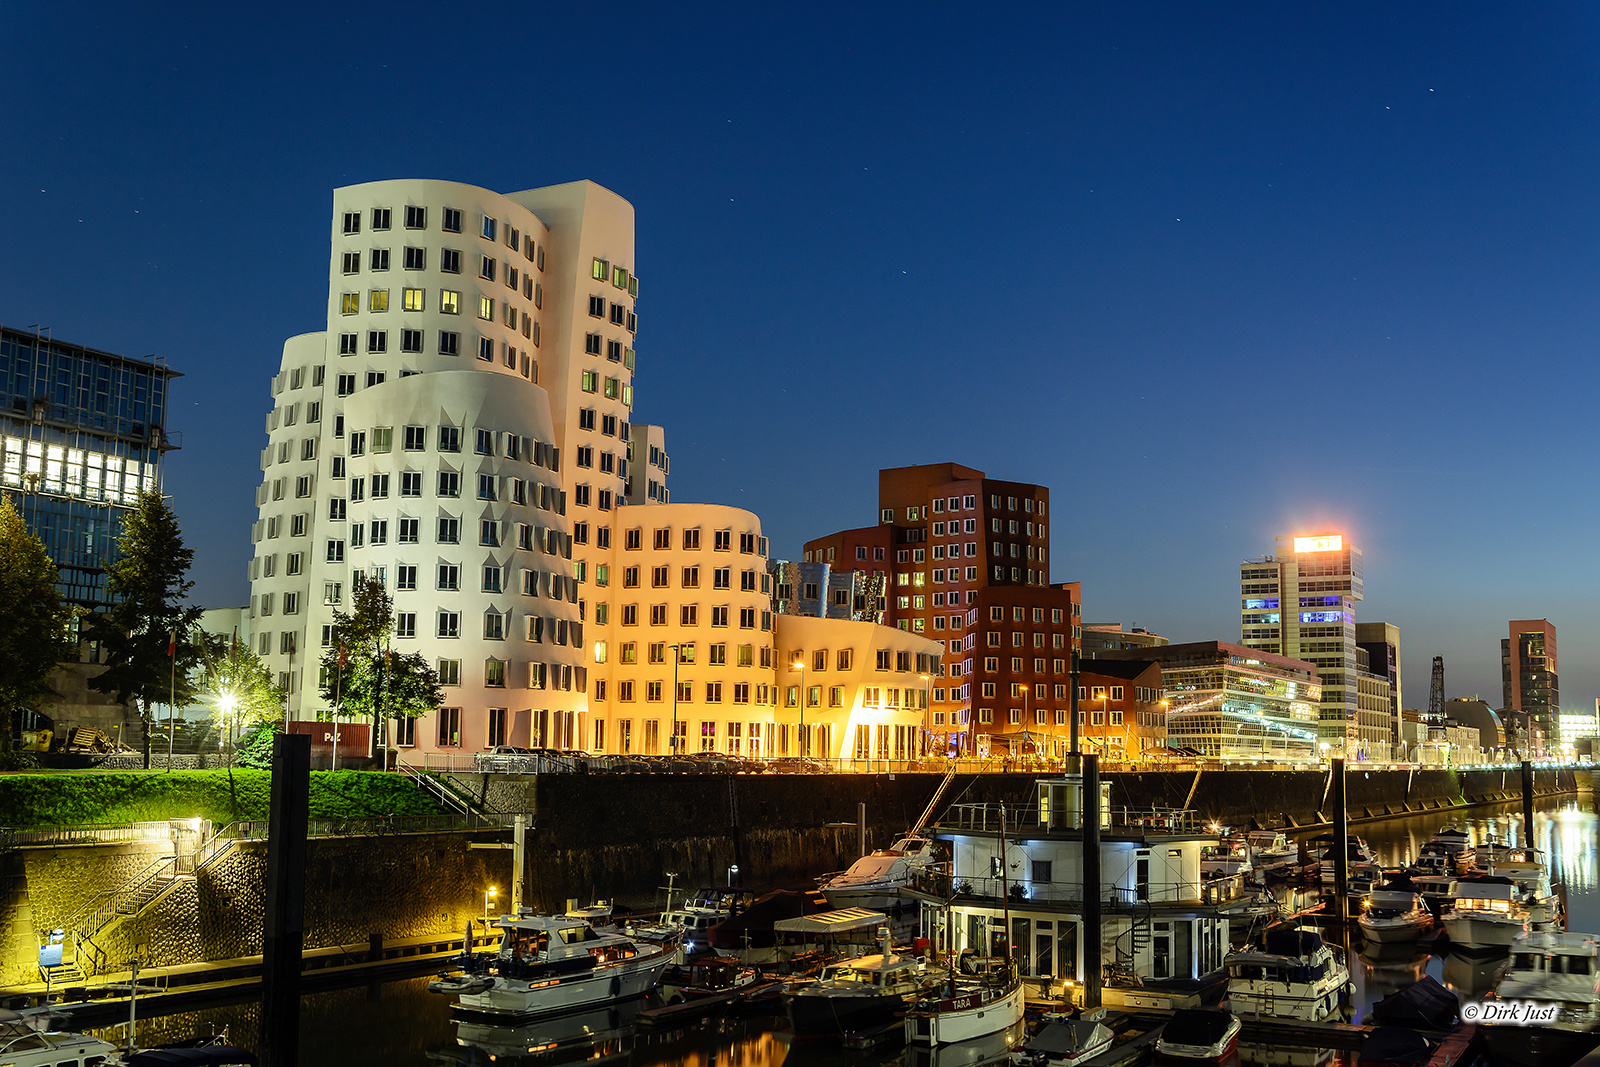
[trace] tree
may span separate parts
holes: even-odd
[[[226,733],[238,728],[250,728],[282,718],[288,690],[274,681],[268,668],[250,647],[234,638],[202,634],[202,698],[215,706],[221,727]]]
[[[118,544],[118,557],[107,569],[107,588],[114,606],[90,618],[89,635],[100,641],[106,654],[107,670],[89,683],[95,690],[113,695],[120,703],[133,703],[144,724],[144,764],[148,769],[154,704],[193,701],[195,689],[191,675],[201,659],[201,646],[191,636],[202,610],[181,603],[193,584],[186,577],[194,552],[183,544],[177,517],[160,493],[153,490],[141,493],[132,512],[126,517]]]
[[[353,587],[350,615],[335,610],[331,641],[323,656],[321,694],[340,714],[372,720],[372,754],[377,756],[383,718],[416,718],[441,707],[444,697],[434,670],[420,653],[396,654],[389,645],[393,627],[392,600],[379,580],[364,575]]]
[[[17,728],[17,714],[50,693],[46,679],[61,657],[70,610],[56,591],[57,569],[40,540],[30,532],[9,498],[0,499],[0,754],[9,751]]]

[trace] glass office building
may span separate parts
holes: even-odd
[[[155,361],[134,359],[52,339],[47,333],[0,327],[0,489],[10,495],[30,530],[40,537],[59,570],[61,594],[72,603],[93,609],[106,605],[105,568],[112,561],[123,519],[142,491],[158,488],[163,453],[177,446],[166,430],[169,385],[176,372]]]

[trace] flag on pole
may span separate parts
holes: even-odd
[[[176,647],[176,630],[169,630],[169,644],[168,653],[169,657],[175,657]]]
[[[338,646],[339,652],[338,661],[338,665],[341,669],[345,667],[347,663],[347,655],[344,643],[341,641]]]

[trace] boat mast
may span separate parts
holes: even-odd
[[[1000,883],[1002,902],[1005,943],[1008,947],[1007,956],[1007,969],[1014,965],[1015,955],[1015,947],[1012,943],[1013,931],[1009,910],[1009,896],[1007,871],[1006,824],[1006,811],[1003,801],[1000,805],[1000,829],[999,833],[1000,851]]]

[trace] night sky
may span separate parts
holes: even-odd
[[[168,426],[184,435],[166,478],[196,554],[196,598],[209,607],[243,603],[268,384],[287,336],[323,329],[332,188],[401,176],[449,179],[506,191],[590,177],[636,205],[641,286],[636,419],[667,425],[674,500],[732,503],[759,513],[777,555],[797,555],[805,538],[874,521],[877,467],[951,460],[1053,489],[1053,581],[1083,581],[1086,620],[1142,624],[1175,640],[1239,639],[1237,565],[1290,532],[1343,531],[1365,551],[1367,598],[1357,617],[1401,626],[1407,706],[1425,707],[1431,656],[1445,656],[1448,693],[1500,701],[1499,645],[1508,619],[1548,617],[1559,629],[1564,704],[1577,710],[1600,693],[1594,446],[1600,11],[1588,5],[1171,4],[811,6],[774,14],[764,5],[360,5],[7,5],[0,23],[4,75],[0,321],[132,356],[158,353],[180,371]]]

